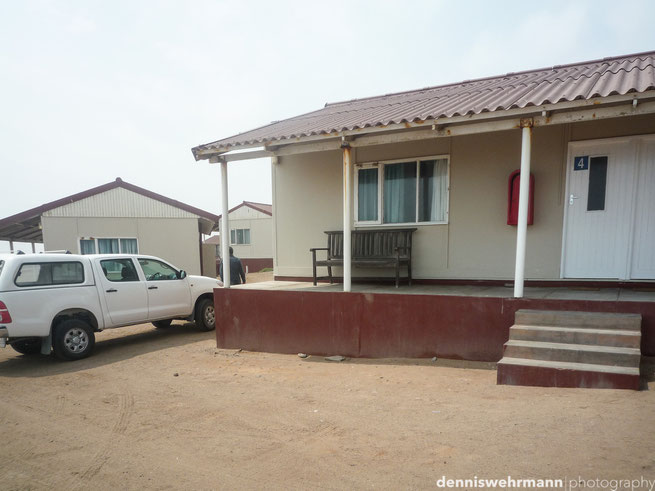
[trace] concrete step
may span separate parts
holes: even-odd
[[[608,313],[565,311],[518,310],[515,314],[515,324],[524,325],[587,328],[640,331],[641,329],[641,314]]]
[[[633,348],[577,344],[555,343],[549,342],[514,340],[510,340],[505,344],[504,357],[515,358],[589,364],[630,367],[639,367],[641,353],[639,349]]]
[[[586,327],[580,328],[581,327],[571,328],[567,327],[545,326],[515,325],[510,328],[509,340],[515,340],[534,341],[555,343],[578,344],[634,348],[639,350],[641,342],[641,332],[636,330],[595,329]]]
[[[591,364],[505,357],[497,364],[497,383],[501,385],[515,385],[548,387],[597,388],[627,389],[638,390],[640,382],[639,367],[608,366]]]

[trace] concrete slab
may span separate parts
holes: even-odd
[[[457,285],[435,285],[415,284],[411,286],[403,285],[396,289],[393,284],[379,283],[353,283],[352,292],[369,293],[379,293],[405,295],[429,295],[466,296],[486,298],[513,298],[513,288],[509,286]],[[524,297],[530,299],[609,301],[655,302],[655,284],[653,291],[607,288],[587,289],[564,287],[526,287],[524,291]],[[235,286],[233,288],[253,290],[273,290],[339,292],[344,288],[339,282],[334,284],[320,283],[315,287],[311,282],[285,281],[269,281]]]

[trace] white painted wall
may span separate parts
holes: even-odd
[[[198,215],[120,187],[44,212],[44,216],[89,217],[148,217],[171,218],[199,218]]]
[[[201,274],[198,223],[197,218],[108,218],[58,217],[42,216],[42,222],[45,250],[68,250],[79,254],[79,237],[137,238],[139,253],[159,256],[191,274]]]
[[[473,279],[513,279],[517,228],[507,225],[507,181],[510,173],[520,166],[521,132],[517,130],[356,149],[354,158],[355,163],[446,154],[450,154],[450,211],[448,224],[420,226],[415,234],[413,257],[413,273],[416,278]],[[342,230],[342,159],[340,150],[281,157],[275,173],[277,236],[276,276],[311,276],[311,247],[326,247],[324,230]],[[526,267],[526,279],[560,279],[566,152],[568,141],[652,132],[655,125],[654,116],[625,119],[609,120],[534,129],[532,143],[532,170],[536,183],[534,225],[528,227]],[[353,269],[354,276],[368,276],[371,272]]]

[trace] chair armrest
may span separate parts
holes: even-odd
[[[312,259],[314,266],[316,263],[317,255],[317,251],[322,251],[322,250],[327,252],[328,260],[329,258],[329,248],[310,248],[310,251],[312,255]]]

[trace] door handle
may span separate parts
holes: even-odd
[[[156,286],[151,286],[147,288],[150,290],[158,289],[158,287]]]
[[[107,293],[110,293],[117,292],[117,290],[113,288],[106,290]]]
[[[579,197],[572,194],[570,194],[569,200],[569,204],[572,205],[575,199],[579,199]]]

